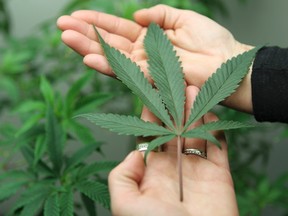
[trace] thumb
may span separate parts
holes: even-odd
[[[139,10],[134,13],[134,20],[139,24],[143,26],[147,26],[151,23],[153,22],[161,26],[161,27],[166,29],[173,28],[178,19],[180,15],[179,10],[165,5],[158,5],[147,9],[143,9]]]
[[[110,172],[108,180],[109,182],[109,188],[111,199],[111,204],[112,212],[115,211],[115,212],[119,211],[119,208],[123,209],[127,205],[127,201],[135,198],[141,194],[139,190],[139,185],[144,175],[145,170],[145,166],[142,154],[137,151],[133,151],[125,158],[126,159]]]

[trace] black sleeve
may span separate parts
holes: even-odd
[[[266,121],[271,122],[279,122],[288,123],[288,49],[281,48],[277,47],[264,47],[257,52],[253,65],[251,82],[252,88],[252,99],[254,116],[257,121],[262,122]]]

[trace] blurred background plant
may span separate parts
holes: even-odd
[[[21,38],[13,36],[10,31],[13,26],[7,4],[8,0],[0,0],[0,154],[0,214],[35,215],[76,215],[109,215],[108,211],[99,213],[98,203],[109,209],[107,186],[107,175],[101,171],[109,172],[118,162],[110,161],[112,149],[105,149],[105,141],[86,125],[72,118],[78,113],[104,111],[116,111],[120,113],[139,114],[141,110],[141,104],[117,81],[90,70],[82,64],[82,58],[61,43],[60,34],[55,25],[56,18],[41,23],[35,32]],[[264,126],[260,128],[238,131],[228,134],[229,140],[229,150],[232,174],[234,178],[241,215],[261,215],[268,207],[274,210],[279,208],[282,215],[288,215],[288,171],[272,179],[266,174],[272,144],[288,136],[287,126],[273,124],[273,129]],[[160,3],[170,5],[174,7],[194,10],[213,18],[217,12],[229,19],[229,10],[225,1],[203,0],[122,0],[115,1],[98,0],[69,0],[59,15],[66,14],[78,9],[90,9],[100,10],[131,19],[134,11],[144,7],[149,7]],[[215,110],[222,119],[253,120],[250,116],[218,106]],[[134,139],[127,143],[119,143],[119,148],[126,153],[133,148]],[[243,3],[249,0],[234,0]],[[262,134],[269,134],[269,139]]]

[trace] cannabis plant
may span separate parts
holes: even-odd
[[[127,116],[115,114],[82,114],[81,116],[102,127],[121,134],[147,137],[152,136],[157,137],[151,141],[145,154],[145,159],[150,151],[158,147],[177,137],[177,149],[180,185],[180,200],[183,201],[183,189],[181,179],[181,172],[182,138],[199,138],[208,140],[220,147],[220,142],[208,131],[234,129],[252,126],[249,124],[232,121],[219,121],[208,123],[192,129],[189,126],[198,120],[217,104],[233,93],[248,70],[257,49],[254,49],[228,61],[219,68],[205,83],[202,87],[193,104],[190,116],[183,126],[185,94],[184,76],[179,59],[173,49],[173,46],[160,27],[155,24],[151,24],[148,28],[147,34],[144,40],[144,45],[148,58],[148,69],[156,87],[155,89],[144,76],[144,74],[137,65],[114,48],[110,47],[96,30],[98,37],[108,61],[116,76],[134,93],[140,98],[143,103],[152,112],[163,122],[164,126],[160,126],[154,123],[146,122],[135,116]]]
[[[61,215],[77,215],[78,209],[86,209],[87,215],[96,215],[96,205],[100,204],[109,210],[110,200],[107,184],[107,180],[102,172],[108,172],[119,163],[112,161],[95,160],[90,163],[86,158],[100,158],[102,142],[96,141],[90,130],[85,126],[76,121],[72,117],[80,113],[95,109],[112,98],[110,94],[99,93],[95,92],[91,95],[82,95],[83,87],[88,84],[94,74],[90,71],[74,82],[68,90],[66,95],[61,95],[58,91],[54,90],[48,80],[42,75],[39,87],[42,98],[25,101],[15,108],[14,112],[21,116],[24,122],[19,128],[11,127],[3,127],[0,133],[0,146],[2,151],[6,152],[6,158],[1,158],[0,165],[0,203],[14,198],[14,202],[9,211],[4,215],[46,215],[56,216]],[[73,141],[74,151],[70,148]],[[76,149],[75,143],[81,143]]]

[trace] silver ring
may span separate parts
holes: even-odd
[[[148,149],[149,143],[147,142],[143,142],[145,143],[141,143],[137,144],[136,149],[141,152],[144,151],[146,151]]]
[[[186,155],[196,155],[201,157],[205,159],[207,159],[207,155],[206,152],[199,150],[200,149],[188,148],[190,149],[185,149],[183,153]]]

